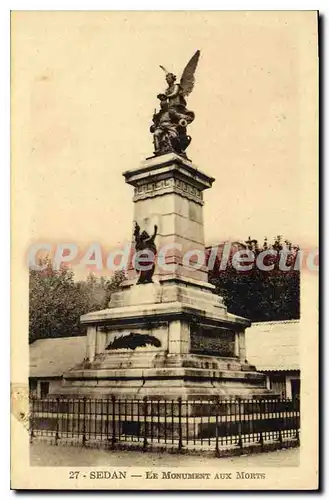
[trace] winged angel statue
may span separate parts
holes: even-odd
[[[159,66],[165,73],[168,86],[164,93],[157,96],[160,101],[160,111],[153,114],[153,123],[150,130],[153,134],[154,150],[154,154],[158,155],[173,151],[186,157],[185,151],[191,142],[191,138],[187,133],[187,125],[194,121],[195,115],[193,111],[189,111],[186,107],[186,102],[185,98],[192,92],[195,80],[194,74],[200,57],[200,51],[198,50],[189,61],[184,70],[179,84],[176,83],[176,76],[161,65]]]

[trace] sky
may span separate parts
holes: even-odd
[[[78,12],[40,12],[17,12],[12,15],[12,184],[14,191],[14,222],[19,227],[21,242],[26,248],[33,242],[74,242],[84,246],[97,242],[109,248],[120,246],[131,238],[133,216],[132,187],[124,183],[123,172],[137,167],[147,157],[152,156],[152,137],[149,130],[154,109],[159,104],[155,96],[166,88],[160,63],[180,77],[186,63],[198,48],[201,52],[194,90],[188,99],[188,108],[195,112],[196,118],[189,128],[192,141],[187,155],[199,169],[216,178],[213,188],[205,192],[204,220],[206,244],[232,240],[272,238],[279,234],[295,243],[308,247],[317,245],[317,141],[316,16],[314,12]]]

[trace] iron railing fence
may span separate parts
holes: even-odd
[[[82,445],[92,441],[105,442],[113,447],[120,442],[138,443],[144,450],[153,445],[161,445],[178,449],[189,448],[204,448],[213,449],[217,452],[224,448],[237,447],[242,448],[249,445],[258,443],[262,448],[265,442],[278,441],[282,443],[293,440],[299,443],[300,411],[299,399],[289,400],[266,399],[206,400],[183,400],[179,398],[175,400],[135,399],[118,399],[113,396],[107,399],[73,398],[75,399],[60,398],[30,399],[30,439],[39,436],[52,437],[56,443],[61,439],[81,440]]]

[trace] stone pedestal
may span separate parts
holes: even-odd
[[[151,235],[155,224],[159,227],[156,242],[158,250],[158,265],[155,272],[154,281],[161,281],[174,278],[188,278],[201,282],[207,282],[207,270],[201,260],[204,255],[205,244],[204,239],[203,216],[203,190],[210,188],[215,179],[206,175],[198,169],[189,161],[173,153],[147,159],[139,169],[128,171],[123,174],[127,182],[134,187],[134,219],[140,226],[142,230],[147,230]],[[135,282],[136,272],[130,268],[128,275],[128,281],[124,284],[128,286]],[[195,265],[198,257],[200,262]]]
[[[251,323],[247,320],[228,313],[221,298],[214,291],[214,287],[207,282],[207,270],[204,264],[203,191],[211,186],[214,180],[202,172],[189,161],[175,154],[168,154],[146,160],[140,168],[124,173],[126,182],[134,187],[134,218],[142,230],[152,233],[154,225],[158,225],[158,233],[155,240],[157,251],[157,263],[152,283],[136,285],[138,274],[131,265],[120,291],[113,293],[107,309],[82,316],[81,320],[88,328],[85,361],[65,374],[62,394],[107,397],[112,394],[120,398],[139,398],[144,396],[170,399],[180,396],[187,399],[223,397],[228,398],[262,396],[268,394],[264,375],[257,372],[245,359],[244,330]]]

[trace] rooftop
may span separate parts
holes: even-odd
[[[74,337],[70,337],[43,339],[37,340],[30,345],[30,377],[61,377],[66,372],[82,361],[84,359],[86,352],[86,336],[78,336]]]
[[[249,363],[256,366],[257,370],[262,371],[277,371],[296,370],[300,369],[299,354],[299,350],[300,324],[299,320],[288,320],[286,321],[276,321],[257,323],[253,323],[251,327],[246,329],[246,341],[247,359]]]

